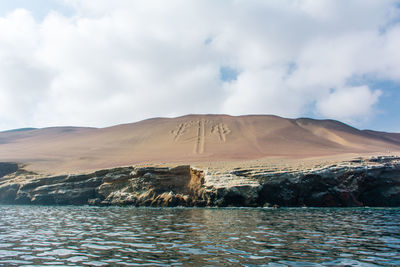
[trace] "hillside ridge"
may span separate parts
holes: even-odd
[[[267,158],[304,158],[346,154],[385,153],[393,151],[400,151],[400,134],[357,129],[344,123],[333,120],[319,120],[306,118],[288,119],[273,115],[246,115],[238,116],[211,114],[202,115],[190,114],[174,118],[152,118],[133,123],[122,124],[103,128],[79,127],[51,127],[39,129],[0,132],[0,162],[15,162],[27,164],[34,170],[53,171],[59,170],[68,171],[81,171],[130,165],[140,163],[161,163],[176,162],[183,163],[252,160]]]

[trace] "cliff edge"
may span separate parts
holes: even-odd
[[[339,207],[362,206],[371,206],[393,207],[400,206],[400,158],[393,156],[381,156],[369,158],[359,158],[327,166],[318,166],[297,170],[274,169],[267,166],[248,167],[240,167],[229,169],[203,169],[185,165],[175,167],[149,166],[131,166],[100,170],[86,174],[60,175],[55,176],[39,174],[25,170],[23,166],[13,163],[0,163],[0,203],[5,204],[74,205],[122,205],[145,206],[234,206],[265,207],[277,205],[282,206]]]

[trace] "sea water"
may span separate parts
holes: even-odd
[[[386,265],[391,266],[400,265],[400,209],[366,208],[289,208],[273,209],[251,208],[148,208],[116,207],[60,206],[0,206],[0,266],[129,266],[142,265],[161,266],[165,265],[220,266],[232,265],[237,266],[269,266],[358,265],[363,266]]]

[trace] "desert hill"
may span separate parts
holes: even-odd
[[[0,161],[27,163],[31,169],[48,170],[80,171],[141,163],[151,163],[221,161],[250,160],[269,157],[302,158],[353,153],[357,154],[394,151],[400,151],[400,134],[371,131],[362,131],[334,120],[290,119],[267,115],[232,116],[223,115],[189,115],[176,118],[155,118],[133,123],[104,128],[62,127],[35,129],[28,128],[15,131],[0,132]]]

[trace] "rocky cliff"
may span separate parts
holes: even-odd
[[[277,205],[286,206],[344,207],[351,206],[400,206],[400,157],[378,157],[366,159],[357,159],[328,166],[294,171],[269,169],[268,166],[252,168],[236,168],[229,170],[216,170],[198,169],[188,165],[175,167],[123,167],[96,171],[90,174],[46,176],[26,171],[23,167],[13,163],[0,163],[0,204],[82,205],[119,205],[152,206],[269,206]]]

